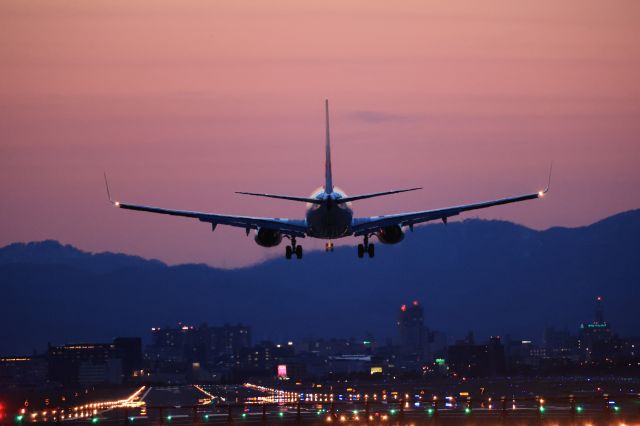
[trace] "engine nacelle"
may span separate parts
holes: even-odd
[[[279,231],[272,230],[270,229],[262,228],[257,231],[254,239],[257,244],[264,247],[273,247],[278,245],[281,243],[283,236]]]
[[[402,231],[401,227],[397,225],[385,227],[379,229],[376,233],[376,235],[379,241],[384,244],[394,244],[398,243],[403,240],[404,236],[404,232]]]

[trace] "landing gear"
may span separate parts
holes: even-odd
[[[333,242],[329,241],[330,242],[325,243],[325,251],[327,252],[331,251],[332,253],[334,250],[334,246]]]
[[[294,253],[297,259],[301,259],[303,255],[303,250],[302,246],[297,245],[295,237],[291,237],[291,245],[287,245],[285,248],[285,255],[286,259],[291,259]]]
[[[362,244],[358,244],[357,250],[358,256],[359,258],[363,258],[365,253],[366,252],[370,258],[373,258],[375,254],[375,247],[373,243],[369,243],[368,238],[368,236],[364,236],[364,243]]]

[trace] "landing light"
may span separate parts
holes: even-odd
[[[543,197],[545,195],[544,191],[539,191],[538,193],[538,197]]]
[[[121,202],[117,201],[114,203],[116,207],[120,207],[120,203]]]

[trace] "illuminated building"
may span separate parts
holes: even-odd
[[[402,355],[409,356],[417,360],[425,359],[427,351],[427,331],[424,325],[424,312],[423,308],[416,300],[407,305],[403,304],[399,310],[397,323],[400,340],[400,348]]]
[[[579,331],[578,348],[583,358],[588,361],[601,361],[607,358],[611,353],[612,349],[611,347],[613,343],[611,325],[604,319],[603,304],[603,298],[599,295],[596,299],[595,313],[593,321],[581,324]]]
[[[229,365],[235,364],[241,349],[251,346],[251,337],[250,328],[241,324],[216,327],[209,327],[206,323],[199,326],[186,325],[179,323],[177,327],[155,327],[151,328],[152,336],[152,344],[146,348],[147,355],[151,361],[191,364],[197,362],[204,366],[212,365],[221,361]]]
[[[49,379],[67,385],[73,385],[81,383],[105,383],[116,384],[122,382],[122,366],[121,359],[117,357],[117,351],[114,344],[81,343],[56,346],[49,346],[48,352],[49,368]]]
[[[120,384],[132,374],[128,369],[140,367],[141,357],[141,344],[139,338],[116,338],[113,343],[82,343],[53,346],[48,347],[48,378],[65,385],[88,384]]]
[[[41,356],[11,356],[7,357],[0,357],[0,388],[7,386],[37,386],[45,383],[47,376],[47,362],[45,358]]]

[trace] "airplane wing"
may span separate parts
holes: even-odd
[[[285,235],[305,238],[307,228],[304,220],[294,220],[283,218],[268,218],[228,215],[224,215],[212,213],[178,210],[126,203],[112,200],[108,180],[105,172],[104,176],[107,195],[109,201],[116,207],[130,210],[147,212],[193,218],[197,219],[203,222],[211,223],[213,231],[218,224],[245,228],[248,234],[250,229],[264,228],[278,231]]]
[[[156,207],[124,203],[116,201],[111,202],[118,208],[177,216],[193,218],[212,224],[213,228],[219,224],[243,228],[247,230],[252,229],[264,228],[279,231],[283,234],[305,238],[307,228],[304,220],[294,220],[282,218],[268,218],[230,215],[224,215],[212,213],[168,209]]]
[[[548,186],[546,189],[539,192],[501,199],[434,210],[429,210],[363,218],[354,218],[352,226],[352,231],[354,236],[359,236],[373,233],[382,227],[397,225],[402,226],[412,226],[416,224],[439,219],[446,222],[447,218],[461,213],[467,211],[485,208],[493,206],[512,203],[539,198],[543,197],[548,190]]]

